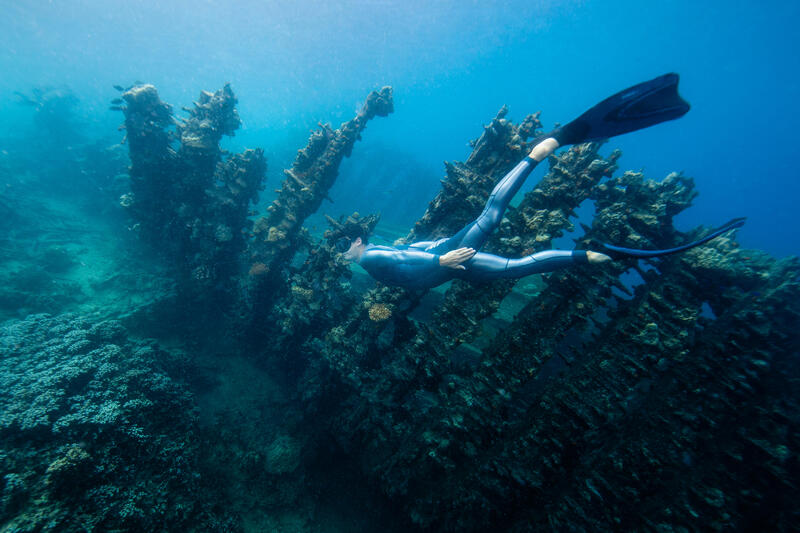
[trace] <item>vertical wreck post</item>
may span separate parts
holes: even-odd
[[[351,154],[354,145],[369,121],[376,116],[386,116],[393,112],[392,88],[388,86],[370,93],[361,109],[353,119],[342,124],[339,129],[334,130],[327,124],[312,132],[307,146],[299,151],[292,167],[284,171],[286,178],[277,192],[279,196],[267,207],[267,214],[256,221],[254,228],[255,237],[250,249],[250,258],[257,274],[253,279],[251,297],[255,307],[263,309],[270,300],[269,294],[275,294],[276,288],[285,286],[286,278],[281,272],[300,246],[302,225],[306,218],[317,210],[335,182],[342,159]]]
[[[131,161],[131,192],[123,196],[122,204],[129,209],[135,223],[133,227],[147,243],[166,257],[175,276],[181,294],[207,300],[215,287],[220,294],[232,291],[246,243],[245,236],[252,224],[248,217],[250,204],[257,202],[266,170],[266,162],[261,149],[250,150],[224,158],[219,143],[223,135],[232,136],[241,123],[235,107],[237,100],[228,84],[214,93],[203,91],[185,119],[177,120],[173,115],[171,106],[161,101],[154,86],[146,84],[133,86],[122,95],[127,107],[123,108]]]

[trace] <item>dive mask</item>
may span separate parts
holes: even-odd
[[[335,247],[339,253],[343,253],[348,251],[351,245],[351,239],[347,237],[342,237],[336,240]]]

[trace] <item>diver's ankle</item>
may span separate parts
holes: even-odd
[[[553,137],[548,137],[535,145],[529,154],[530,158],[538,162],[540,162],[550,155],[554,151],[559,147],[558,141]]]
[[[602,253],[591,251],[586,251],[586,255],[588,263],[602,263],[613,260],[610,256]]]

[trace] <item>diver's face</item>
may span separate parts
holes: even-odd
[[[350,246],[348,250],[343,254],[345,259],[351,261],[358,261],[360,258],[363,251],[363,247],[362,241],[360,237],[359,237],[352,241]]]

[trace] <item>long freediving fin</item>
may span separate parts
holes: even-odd
[[[612,137],[645,128],[663,122],[681,117],[689,111],[690,105],[679,95],[677,90],[679,75],[675,73],[669,73],[628,88],[615,94],[599,103],[571,122],[542,137],[555,137],[560,146],[575,144]]]
[[[626,248],[621,247],[604,243],[600,244],[608,251],[613,258],[627,257],[648,258],[664,256],[684,251],[703,244],[721,235],[729,230],[742,227],[746,221],[746,217],[740,217],[732,220],[700,239],[691,243],[674,248],[658,250],[645,250]]]

